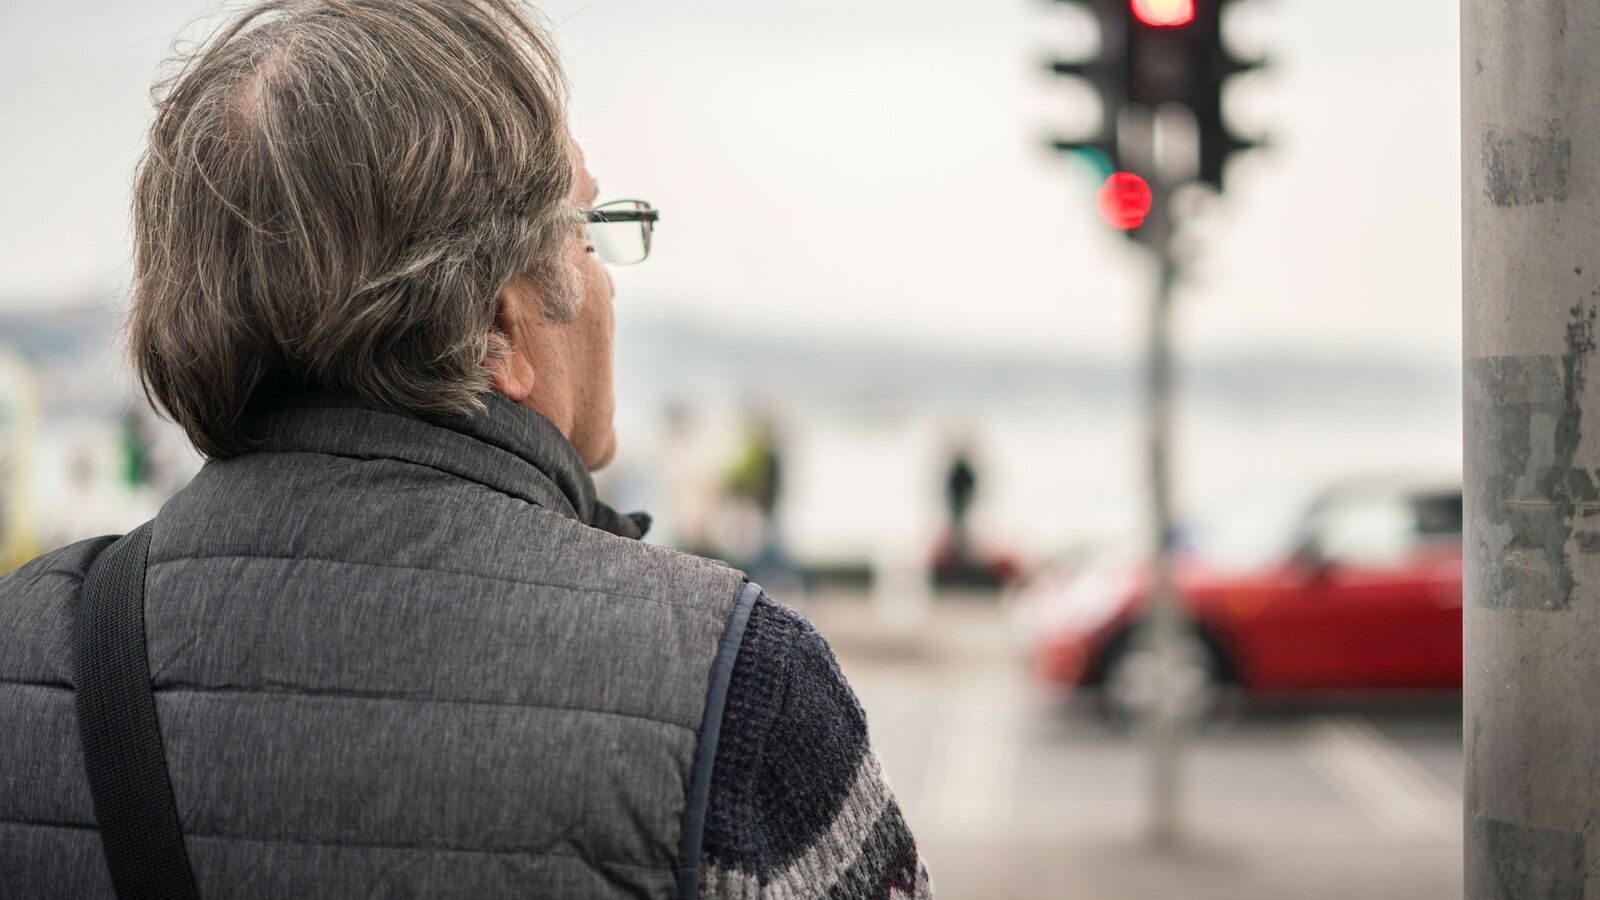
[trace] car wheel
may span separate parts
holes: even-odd
[[[1132,633],[1114,643],[1105,662],[1099,692],[1100,709],[1109,722],[1119,730],[1132,730],[1167,693],[1182,720],[1197,726],[1213,720],[1224,706],[1226,690],[1222,661],[1213,645],[1191,627],[1183,627],[1180,631],[1170,664],[1165,665],[1139,633]]]

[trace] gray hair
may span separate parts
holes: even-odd
[[[550,320],[570,320],[582,298],[565,255],[583,220],[570,198],[573,164],[565,117],[566,83],[547,31],[513,0],[269,0],[251,7],[192,53],[176,57],[176,72],[156,86],[156,114],[133,193],[134,297],[128,328],[129,350],[146,395],[184,428],[207,457],[228,457],[251,448],[242,417],[254,398],[273,388],[312,387],[344,391],[416,415],[469,414],[492,386],[488,366],[509,347],[495,326],[499,293],[519,277],[533,279]]]

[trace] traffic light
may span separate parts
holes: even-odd
[[[1192,179],[1223,190],[1225,165],[1234,154],[1256,145],[1232,133],[1223,116],[1222,90],[1228,77],[1261,66],[1261,61],[1236,59],[1222,42],[1221,23],[1223,10],[1237,0],[1056,0],[1086,9],[1099,24],[1100,46],[1095,58],[1082,61],[1053,61],[1049,68],[1054,74],[1085,79],[1097,93],[1103,105],[1099,132],[1076,140],[1059,139],[1051,143],[1056,149],[1078,153],[1101,152],[1110,162],[1110,171],[1133,169],[1170,187]],[[1162,110],[1185,110],[1192,116],[1195,148],[1187,165],[1170,166],[1170,155],[1160,145],[1159,129],[1149,125]],[[1146,124],[1129,133],[1129,122]]]
[[[1236,0],[1128,0],[1131,17],[1127,31],[1127,59],[1130,81],[1129,102],[1154,108],[1173,103],[1188,109],[1193,115],[1198,146],[1197,181],[1222,191],[1227,160],[1237,153],[1255,146],[1256,142],[1240,138],[1226,124],[1223,109],[1223,89],[1231,76],[1260,67],[1263,61],[1236,59],[1224,43],[1221,25],[1224,10]]]
[[[1122,168],[1118,143],[1118,115],[1128,104],[1128,82],[1123,49],[1125,22],[1117,13],[1117,6],[1124,0],[1061,0],[1087,9],[1097,20],[1099,32],[1099,49],[1093,58],[1082,60],[1052,60],[1048,65],[1052,74],[1082,80],[1096,95],[1099,106],[1098,125],[1093,133],[1076,138],[1057,138],[1050,143],[1053,149],[1076,157],[1092,165],[1101,179]]]
[[[1150,185],[1136,173],[1119,171],[1110,174],[1097,192],[1097,208],[1102,218],[1113,227],[1121,230],[1132,231],[1140,226],[1150,212],[1154,198]]]
[[[1156,27],[1175,27],[1189,24],[1195,16],[1195,0],[1131,0],[1131,10],[1138,21],[1146,25]]]

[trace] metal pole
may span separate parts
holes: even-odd
[[[1182,835],[1180,758],[1188,721],[1181,691],[1179,644],[1185,616],[1177,593],[1172,555],[1174,528],[1171,469],[1173,388],[1172,309],[1177,267],[1171,252],[1170,189],[1163,183],[1153,185],[1154,201],[1144,228],[1145,240],[1154,250],[1159,270],[1151,304],[1146,364],[1147,470],[1152,532],[1151,577],[1148,614],[1143,637],[1154,662],[1155,695],[1146,707],[1143,727],[1150,759],[1150,840],[1159,848],[1175,847]]]
[[[1171,309],[1175,267],[1169,256],[1163,252],[1152,311],[1148,367],[1149,471],[1152,518],[1154,534],[1148,625],[1160,680],[1160,694],[1151,707],[1147,730],[1151,763],[1151,839],[1159,847],[1175,846],[1181,838],[1180,758],[1186,723],[1174,674],[1181,664],[1176,658],[1183,617],[1176,589],[1172,555],[1173,521],[1171,479],[1172,350],[1171,345]]]
[[[1600,897],[1600,481],[1600,370],[1592,376],[1600,311],[1600,2],[1462,0],[1465,485],[1465,604],[1466,896],[1473,899]]]

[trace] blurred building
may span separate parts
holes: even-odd
[[[0,501],[5,505],[6,529],[0,565],[8,568],[50,548],[97,535],[123,532],[154,515],[163,501],[192,477],[200,462],[177,429],[155,415],[135,390],[120,354],[120,312],[108,301],[32,305],[0,314],[0,444],[5,474],[0,477]]]
[[[7,571],[30,559],[38,551],[37,524],[31,489],[33,457],[37,439],[38,417],[35,379],[30,369],[20,358],[0,348],[0,571]]]

